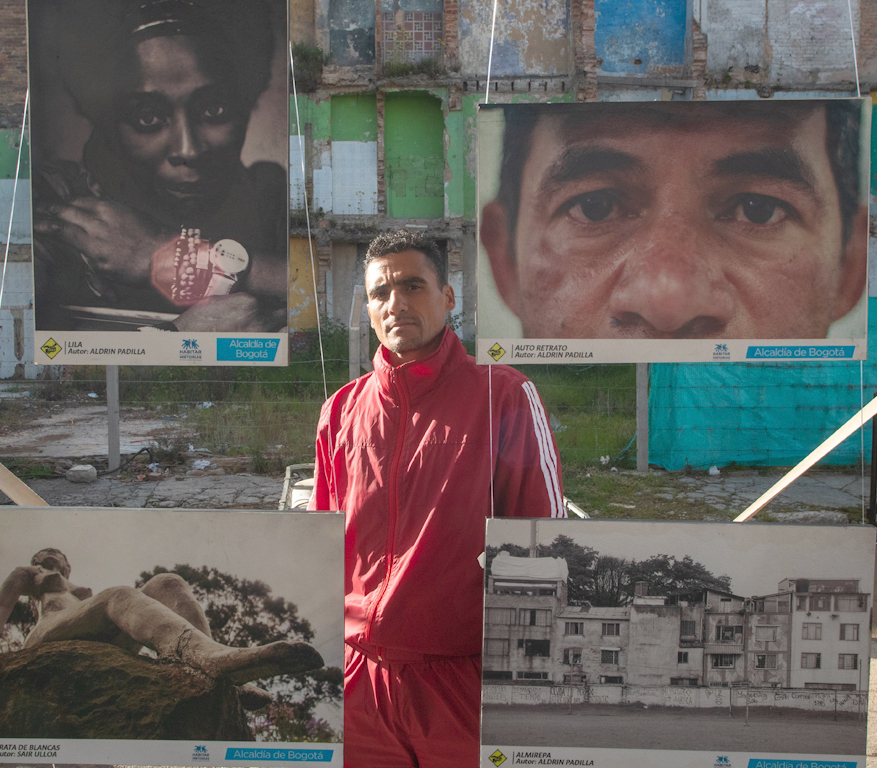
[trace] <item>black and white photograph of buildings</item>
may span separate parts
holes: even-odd
[[[865,755],[874,531],[858,527],[702,524],[624,521],[550,521],[492,520],[488,522],[484,641],[482,743],[487,744],[717,750]]]

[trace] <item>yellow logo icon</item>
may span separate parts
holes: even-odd
[[[53,339],[51,338],[39,348],[52,360],[63,348]]]
[[[488,350],[488,354],[496,361],[498,361],[506,354],[506,350],[496,343]]]
[[[502,752],[497,749],[495,752],[490,755],[488,759],[496,766],[499,766],[507,760],[506,756]]]

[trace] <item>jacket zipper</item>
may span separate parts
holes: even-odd
[[[380,650],[374,642],[372,637],[377,610],[390,585],[394,561],[396,528],[399,514],[399,469],[401,462],[407,428],[409,404],[407,391],[401,380],[400,372],[394,371],[389,375],[399,394],[400,408],[400,415],[397,439],[390,470],[388,493],[388,526],[385,575],[377,596],[370,610],[366,626],[365,641],[376,646],[378,656],[380,660]]]

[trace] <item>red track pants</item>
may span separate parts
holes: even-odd
[[[344,767],[350,768],[477,768],[479,761],[479,742],[481,667],[480,655],[468,657],[425,657],[419,661],[392,661],[393,655],[381,650],[382,661],[371,650],[363,652],[345,645],[344,736]]]

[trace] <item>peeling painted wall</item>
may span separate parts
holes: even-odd
[[[289,162],[290,208],[295,211],[303,211],[305,204],[306,177],[313,172],[315,188],[319,179],[325,182],[325,173],[321,178],[322,164],[324,157],[328,168],[328,143],[330,135],[330,101],[319,102],[308,96],[300,95],[297,100],[290,97]],[[325,194],[331,198],[331,179],[329,179],[329,189]],[[321,152],[321,148],[326,148],[325,153]],[[324,184],[320,188],[322,193]],[[314,207],[318,207],[315,200]]]
[[[0,312],[0,379],[15,377],[35,378],[40,368],[33,363],[33,311],[32,307],[33,289],[31,265],[29,261],[11,261],[7,266],[3,299],[3,308]]]
[[[289,245],[289,275],[288,296],[289,328],[290,332],[313,328],[317,323],[317,307],[314,289],[311,255],[308,239],[303,238],[291,238]]]
[[[443,0],[381,0],[381,8],[382,12],[412,11],[421,11],[426,12],[439,13],[443,11]]]
[[[16,188],[15,180],[19,154],[20,129],[0,129],[0,228],[0,242],[5,243],[10,219],[10,212],[13,212],[12,226],[10,240],[12,244],[31,243],[30,154],[26,138],[21,154],[21,164],[18,172],[19,180]],[[12,209],[13,192],[15,196],[14,212]]]
[[[444,124],[440,100],[424,92],[396,92],[385,96],[385,132],[384,136],[387,198],[387,215],[396,218],[439,218],[444,216]]]
[[[312,45],[316,45],[315,28],[315,5],[313,0],[288,0],[289,16],[289,41]]]
[[[752,82],[801,86],[854,81],[855,75],[848,3],[823,0],[705,0],[699,5],[701,29],[708,37],[707,73],[719,81],[731,67],[740,68]],[[852,0],[852,24],[858,31],[860,14],[860,0]]]
[[[854,79],[855,62],[850,31],[849,5],[839,2],[814,2],[810,0],[772,0],[767,26],[769,50],[772,54],[771,76],[778,81],[826,83],[842,78]],[[854,28],[858,26],[858,1],[852,4]]]
[[[598,65],[602,59],[601,70],[607,73],[680,74],[685,63],[686,31],[688,16],[688,0],[630,0],[620,3],[615,0],[595,0],[596,25],[595,30],[595,46]]]
[[[377,215],[377,113],[376,98],[374,94],[332,96],[331,103],[332,202],[331,209],[336,214]]]
[[[332,55],[332,65],[349,66],[372,64],[375,60],[375,3],[352,0],[329,0],[328,20],[329,32],[329,49]]]
[[[570,25],[568,4],[546,0],[510,0],[498,7],[492,62],[492,76],[539,74],[563,74],[572,66],[572,53],[570,49]],[[488,67],[493,4],[482,0],[462,0],[459,5],[460,58],[463,73],[486,74]]]

